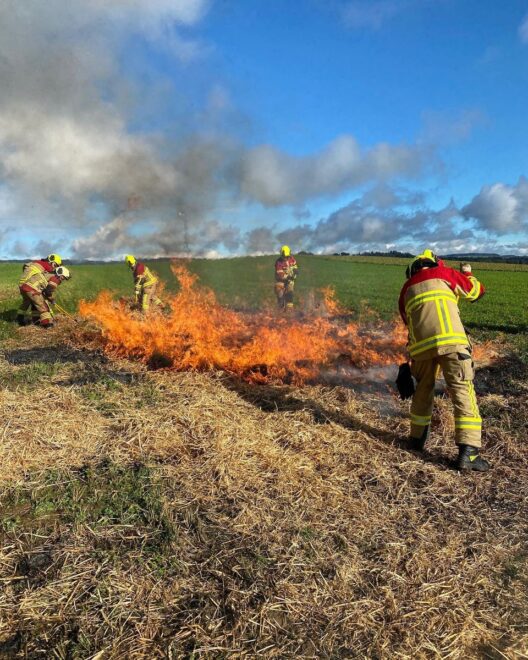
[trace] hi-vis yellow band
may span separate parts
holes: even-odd
[[[481,284],[475,277],[471,276],[469,278],[473,286],[471,290],[467,295],[467,299],[471,301],[472,300],[477,300],[481,293]]]
[[[35,278],[35,282],[31,282],[31,285],[40,285],[44,287],[47,285],[48,281],[43,272],[38,266],[34,265],[29,265],[24,268],[23,275],[19,282],[19,286],[29,283],[29,281]]]
[[[431,420],[431,415],[427,416],[422,416],[411,414],[411,424],[418,426],[427,426],[430,424]]]
[[[435,335],[426,339],[409,346],[409,352],[412,358],[413,357],[425,351],[444,345],[468,345],[468,341],[466,335],[457,333],[452,334],[446,333]]]
[[[455,294],[446,290],[431,290],[412,297],[406,302],[405,309],[407,314],[420,305],[433,300],[451,300],[457,303],[457,298]]]

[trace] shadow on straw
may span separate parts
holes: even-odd
[[[334,410],[323,407],[313,399],[301,399],[294,396],[290,386],[252,385],[241,379],[231,376],[222,380],[223,387],[235,392],[246,401],[266,413],[307,412],[311,414],[313,422],[317,424],[337,424],[346,429],[362,433],[388,446],[407,451],[411,451],[408,447],[408,439],[403,437],[399,433],[389,432],[368,423],[363,419],[344,413],[338,409]],[[448,468],[454,467],[454,462],[446,457],[425,452],[419,455],[424,461]]]

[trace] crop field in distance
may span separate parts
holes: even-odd
[[[301,308],[309,304],[314,291],[326,287],[334,288],[338,299],[343,306],[357,316],[368,310],[388,320],[397,314],[397,298],[403,282],[407,259],[372,257],[331,257],[306,255],[298,258],[300,275],[296,283],[297,297]],[[464,305],[464,319],[467,327],[484,331],[501,331],[515,333],[528,331],[528,265],[475,263],[473,272],[481,278],[489,293],[476,305]],[[250,310],[275,305],[273,289],[273,265],[275,257],[265,256],[216,260],[194,259],[188,263],[189,269],[198,275],[204,285],[213,289],[222,304]],[[80,299],[93,299],[103,289],[110,289],[118,296],[130,296],[133,290],[130,271],[123,263],[71,265],[73,279],[58,290],[61,303],[69,312],[75,312]],[[22,263],[0,265],[0,333],[10,332],[3,322],[12,320],[19,300],[17,286]],[[171,272],[169,259],[146,263],[161,277],[170,293],[177,289],[177,281]]]
[[[451,404],[439,380],[430,440],[423,456],[407,450],[409,403],[399,400],[392,385],[403,335],[398,333],[397,300],[408,261],[370,257],[299,256],[295,311],[288,319],[274,311],[273,257],[186,261],[183,265],[214,293],[222,309],[203,293],[195,296],[202,319],[234,326],[245,348],[258,336],[258,323],[268,323],[264,337],[311,337],[315,347],[319,332],[346,349],[313,378],[281,378],[257,360],[254,370],[235,371],[202,361],[199,368],[178,370],[169,362],[146,360],[138,348],[142,337],[157,346],[142,320],[125,310],[117,317],[125,338],[118,351],[101,333],[101,321],[79,314],[80,300],[94,301],[102,290],[110,289],[115,300],[132,298],[131,272],[121,263],[71,265],[72,280],[60,286],[58,301],[74,318],[59,317],[53,330],[14,326],[21,264],[0,264],[0,509],[0,657],[61,659],[242,658],[509,659],[528,658],[528,266],[473,263],[474,274],[486,285],[487,295],[476,304],[461,303],[461,315],[476,344],[476,388],[484,422],[483,451],[494,467],[487,474],[461,474],[452,467],[456,452]],[[187,336],[163,336],[166,315],[158,315],[159,351],[172,340],[192,365],[194,347]],[[164,300],[181,291],[169,261],[147,262],[165,283]],[[295,359],[301,375],[307,373],[301,352]],[[137,337],[127,345],[128,324]],[[329,306],[329,286],[339,306]],[[192,287],[187,299],[192,314]]]

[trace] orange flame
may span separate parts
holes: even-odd
[[[81,301],[80,314],[95,319],[102,329],[99,340],[106,352],[118,357],[131,357],[142,361],[155,368],[168,368],[176,370],[224,370],[254,382],[280,381],[298,384],[316,379],[323,371],[344,363],[357,367],[393,364],[402,359],[406,338],[403,324],[394,322],[389,328],[362,328],[356,323],[347,322],[344,314],[339,308],[332,290],[325,290],[326,315],[294,317],[267,311],[252,313],[236,312],[219,305],[212,290],[198,285],[198,277],[182,266],[173,265],[172,269],[180,284],[180,291],[169,300],[169,313],[153,313],[145,318],[129,310],[125,304],[114,302],[110,292],[102,292],[94,302]]]

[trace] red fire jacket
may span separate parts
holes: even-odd
[[[275,261],[275,278],[277,282],[284,282],[289,279],[294,279],[298,268],[296,260],[293,256],[287,257],[281,257]]]

